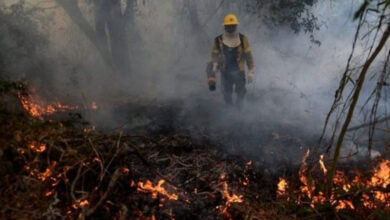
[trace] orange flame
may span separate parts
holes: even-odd
[[[316,191],[315,181],[310,182],[307,176],[308,174],[307,159],[309,156],[310,151],[307,151],[302,160],[302,164],[299,173],[299,179],[302,184],[299,191],[292,191],[298,194],[297,204],[302,204],[302,200],[304,197],[311,199],[310,206],[314,208],[317,204],[323,204],[328,201],[336,210],[351,209],[358,209],[355,206],[354,200],[349,200],[342,196],[340,196],[340,188],[345,192],[350,192],[354,189],[359,188],[357,189],[365,188],[365,192],[361,196],[361,201],[364,207],[370,209],[375,209],[383,207],[390,208],[390,193],[387,189],[390,185],[390,160],[383,160],[374,171],[372,176],[367,180],[362,177],[358,171],[353,181],[350,181],[347,175],[341,171],[336,171],[336,172],[332,180],[333,186],[330,197],[326,197],[324,191]],[[278,197],[288,194],[286,188],[288,187],[286,179],[280,178],[279,180],[277,193]],[[321,155],[319,161],[322,170],[325,175],[327,172],[323,155]]]
[[[36,142],[32,142],[31,144],[30,142],[29,148],[33,151],[39,153],[43,153],[46,149],[46,144],[40,144],[39,147],[38,147]]]
[[[40,173],[38,173],[37,178],[42,181],[46,181],[46,179],[48,179],[52,174],[51,170],[48,168],[44,171],[46,172]]]
[[[303,186],[300,187],[302,193],[307,194],[305,195],[309,198],[312,198],[313,193],[315,189],[314,180],[311,184],[309,181],[307,176],[308,168],[307,164],[307,160],[310,154],[310,150],[308,149],[304,156],[302,160],[302,164],[299,173],[299,178]]]
[[[327,200],[327,199],[322,191],[321,190],[318,194],[318,195],[313,196],[312,203],[309,205],[313,208],[314,208],[316,204],[324,204]]]
[[[370,182],[367,184],[373,187],[381,187],[385,190],[390,184],[390,166],[389,168],[390,160],[386,160],[380,163],[378,168],[374,169],[374,173],[372,177]],[[390,208],[390,193],[384,192],[377,190],[374,191],[374,196],[376,200],[380,201],[382,203],[387,203],[386,206]],[[375,204],[372,204],[368,206],[375,206]]]
[[[369,185],[376,186],[381,186],[384,188],[386,188],[390,183],[390,166],[389,168],[390,161],[387,160],[380,163],[379,168],[376,169],[375,168],[373,177],[371,179],[371,184]]]
[[[46,104],[36,95],[30,95],[35,93],[34,91],[29,95],[24,95],[20,91],[18,95],[20,100],[23,107],[30,115],[34,117],[41,118],[45,115],[49,115],[53,114],[58,111],[60,111],[73,110],[79,108],[76,106],[70,106],[64,105],[58,102],[50,104]]]
[[[81,200],[83,201],[79,201],[79,205],[82,207],[85,207],[89,205],[89,204],[88,200]]]
[[[55,190],[50,190],[52,191],[47,191],[45,194],[46,197],[48,197],[54,194],[55,192]]]
[[[232,220],[233,218],[229,212],[228,213],[228,208],[234,203],[242,203],[243,201],[243,197],[242,195],[230,194],[228,184],[226,181],[227,177],[227,174],[221,174],[220,176],[220,180],[224,181],[223,184],[223,195],[226,200],[225,205],[223,206],[221,211],[228,219]]]
[[[279,178],[278,189],[277,194],[278,196],[282,196],[286,194],[287,190],[288,184],[285,178]]]
[[[337,210],[350,209],[355,209],[354,205],[353,205],[352,201],[346,200],[336,200],[331,204],[333,205],[337,204],[336,208]]]
[[[324,162],[324,155],[320,155],[320,160],[319,161],[321,168],[322,169],[324,174],[326,175],[328,170],[327,169]]]
[[[230,204],[235,203],[239,203],[243,202],[243,196],[241,195],[232,194],[232,196],[229,192],[228,185],[226,182],[223,184],[223,188],[224,196],[225,197],[227,201],[226,202],[227,206],[230,206]]]
[[[142,192],[148,192],[152,193],[152,197],[155,199],[157,198],[159,194],[166,196],[169,200],[178,200],[179,196],[176,194],[171,194],[162,186],[165,182],[165,180],[159,180],[157,185],[155,186],[152,185],[154,184],[150,181],[148,179],[145,183],[141,182],[138,183],[138,190]]]

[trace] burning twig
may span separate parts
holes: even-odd
[[[162,186],[165,182],[165,180],[159,180],[157,185],[155,186],[152,185],[154,184],[150,181],[148,179],[145,183],[141,182],[138,183],[138,190],[144,192],[148,192],[152,193],[152,197],[156,199],[159,194],[166,196],[169,200],[178,200],[179,198],[180,197],[176,194],[171,194]]]
[[[225,205],[221,208],[221,212],[228,218],[231,220],[233,219],[232,215],[229,213],[228,209],[232,204],[237,203],[242,203],[243,201],[243,197],[242,195],[230,194],[228,185],[227,180],[227,174],[223,173],[222,175],[221,173],[220,180],[224,181],[223,182],[223,195],[226,200]]]
[[[321,168],[322,169],[325,176],[326,176],[328,170],[327,169],[324,162],[324,155],[320,155],[320,160],[319,161]]]
[[[288,199],[296,193],[298,197],[297,204],[301,205],[308,204],[305,201],[309,200],[311,209],[327,203],[334,207],[336,211],[363,209],[373,210],[381,208],[390,209],[390,202],[389,204],[390,194],[386,190],[390,183],[390,160],[385,160],[379,163],[378,167],[374,169],[371,179],[365,180],[359,175],[351,182],[345,174],[341,171],[337,171],[332,180],[332,192],[330,197],[326,197],[323,191],[316,189],[313,180],[310,186],[307,176],[307,165],[306,161],[309,155],[309,150],[304,156],[299,174],[302,185],[299,191],[296,191],[291,194],[287,194],[286,189],[288,186],[287,182],[284,178],[280,178],[277,192],[278,198],[290,200]],[[325,175],[327,171],[322,154],[321,156],[319,162],[322,171]],[[357,201],[360,195],[360,205]],[[324,178],[327,178],[326,174]]]
[[[86,209],[85,216],[87,217],[91,216],[102,204],[107,198],[108,197],[110,193],[113,189],[114,188],[117,181],[120,176],[120,170],[121,169],[117,168],[112,176],[108,185],[107,189],[103,195],[96,204],[95,206],[87,210]]]

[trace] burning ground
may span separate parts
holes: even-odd
[[[217,146],[210,143],[195,141],[187,136],[170,134],[151,135],[122,133],[109,135],[100,133],[76,118],[65,121],[50,120],[51,111],[37,116],[29,106],[36,106],[31,103],[27,105],[26,100],[19,96],[21,105],[27,113],[18,114],[2,111],[2,123],[1,176],[2,180],[1,197],[7,202],[1,203],[1,216],[6,219],[57,218],[73,219],[80,218],[139,219],[215,219],[222,218],[235,219],[255,217],[266,218],[277,213],[275,205],[263,202],[263,198],[273,198],[275,193],[273,189],[271,178],[260,173],[252,161],[245,161],[241,158],[228,155],[218,150]],[[38,109],[50,109],[42,106]],[[60,108],[56,111],[65,111]]]
[[[235,6],[222,0],[220,5],[204,0],[190,5],[188,1],[143,1],[143,5],[133,5],[136,1],[92,1],[48,1],[45,8],[32,8],[24,1],[14,4],[7,0],[7,4],[0,3],[0,29],[7,34],[0,36],[0,133],[0,218],[7,219],[383,219],[389,219],[390,181],[388,127],[383,126],[385,120],[375,117],[387,113],[388,102],[379,110],[382,89],[388,85],[390,54],[380,53],[390,35],[390,25],[386,30],[380,26],[388,23],[388,3],[379,0],[376,6],[365,0],[359,8],[348,9],[341,3],[336,17],[327,9],[323,11],[331,16],[330,29],[321,28],[319,42],[314,35],[314,29],[320,29],[310,7],[316,1],[266,1],[269,7],[262,8],[261,1],[254,0],[249,7],[259,6],[254,14],[248,14],[247,7],[237,9],[243,18],[243,29],[250,39],[259,68],[258,81],[248,87],[247,103],[242,110],[224,107],[220,94],[208,92],[202,68],[213,36],[219,34],[220,18]],[[377,88],[368,124],[363,111],[351,121],[366,74]],[[335,80],[344,69],[346,61],[347,66],[336,93],[332,109],[336,113],[329,122],[334,125],[333,137],[329,128],[322,143],[336,152],[334,156],[317,142],[327,108],[333,98]],[[370,48],[358,47],[354,56],[355,45],[365,45],[359,39],[361,25],[368,24],[364,13],[377,13],[378,28]],[[358,159],[347,152],[358,153],[368,142],[377,157]],[[360,24],[339,25],[341,20],[351,18],[361,13]],[[349,48],[356,26],[357,30],[352,52],[348,62]],[[376,48],[362,69],[364,50],[369,55]],[[117,16],[107,16],[106,9],[114,7]],[[375,69],[368,70],[378,53],[384,60],[376,59]],[[345,115],[346,120],[339,136],[337,130]],[[197,16],[204,13],[212,15],[204,21]],[[362,134],[367,126],[369,130],[369,141]],[[354,92],[352,101],[342,92]],[[292,7],[292,12],[279,10],[281,4],[287,9]],[[312,10],[320,12],[324,2]],[[370,25],[362,30],[373,34]],[[375,71],[383,65],[382,75]],[[290,32],[295,32],[308,31],[309,35]],[[375,127],[383,132],[374,134]],[[382,40],[375,40],[379,32]],[[337,146],[331,147],[337,138]],[[387,16],[380,15],[378,8]],[[197,37],[200,32],[208,34]]]
[[[13,85],[18,89],[2,99],[18,103],[11,112],[2,108],[1,145],[1,196],[5,202],[1,203],[1,217],[5,219],[160,219],[247,219],[352,218],[359,219],[387,217],[389,208],[390,165],[388,160],[379,159],[374,163],[363,166],[350,161],[343,166],[346,172],[338,171],[333,181],[333,191],[328,197],[325,182],[328,160],[306,151],[300,165],[293,165],[290,160],[279,161],[275,167],[253,155],[263,153],[253,149],[244,154],[245,150],[239,150],[239,143],[229,151],[224,150],[234,137],[228,130],[223,143],[211,135],[201,137],[195,123],[191,129],[187,126],[173,126],[189,116],[178,108],[167,108],[161,104],[156,113],[141,105],[124,104],[116,111],[123,111],[138,112],[137,116],[127,115],[127,121],[141,116],[149,118],[149,123],[120,131],[103,132],[80,118],[77,111],[94,111],[97,115],[100,108],[97,102],[87,107],[71,106],[54,102],[47,103],[33,97],[18,84]],[[273,145],[275,150],[286,144],[296,145],[305,143],[297,138],[291,139],[284,135],[270,132],[267,145]],[[178,121],[162,122],[166,114],[174,116]]]

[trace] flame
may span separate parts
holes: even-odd
[[[87,200],[77,200],[71,207],[75,210],[79,209],[79,207],[82,208],[89,206],[89,201]],[[70,211],[71,210],[67,211],[70,212]]]
[[[375,188],[381,187],[385,190],[390,184],[390,168],[389,166],[390,162],[389,160],[385,160],[380,163],[378,168],[374,169],[374,173],[372,177],[370,182],[367,184]],[[387,203],[386,206],[390,208],[390,193],[386,193],[379,190],[374,190],[373,194],[375,199],[382,203]],[[368,206],[374,206],[375,208],[375,204],[371,204]]]
[[[327,169],[324,162],[324,155],[320,155],[320,160],[319,161],[321,168],[322,169],[324,174],[326,175],[328,170]]]
[[[30,115],[34,117],[41,118],[46,115],[50,115],[56,113],[54,112],[60,111],[73,110],[79,108],[76,106],[70,106],[64,105],[58,102],[50,104],[47,104],[40,99],[35,93],[33,89],[30,95],[26,95],[19,92],[18,95],[19,98],[23,107]]]
[[[352,201],[346,200],[335,200],[332,204],[332,205],[339,204],[336,207],[337,210],[350,209],[355,209],[354,205],[353,205]]]
[[[226,203],[227,206],[230,206],[230,204],[235,203],[239,203],[243,202],[243,196],[241,195],[232,194],[232,196],[229,192],[228,185],[226,182],[223,185],[223,190],[224,196],[226,199],[227,200]]]
[[[241,195],[232,194],[232,196],[229,192],[228,186],[227,182],[224,182],[223,185],[223,193],[225,200],[226,198],[225,206],[223,207],[221,212],[230,220],[233,220],[233,218],[229,212],[228,213],[228,208],[234,203],[242,203],[243,201],[243,196]]]
[[[369,195],[365,194],[363,194],[362,197],[362,201],[364,206],[369,209],[375,209],[377,207],[372,201],[372,200]]]
[[[312,203],[309,205],[313,208],[314,208],[316,204],[324,204],[327,200],[327,199],[322,191],[321,190],[318,194],[318,195],[313,196]]]
[[[342,171],[337,171],[332,179],[333,187],[329,197],[326,197],[324,192],[316,189],[315,182],[308,179],[308,169],[307,162],[310,152],[308,149],[302,160],[302,164],[299,173],[299,179],[302,185],[300,186],[299,191],[291,191],[292,193],[297,194],[296,204],[302,204],[302,199],[310,199],[309,203],[311,207],[315,208],[318,205],[324,204],[328,201],[337,210],[351,209],[353,210],[358,208],[359,203],[354,203],[356,199],[348,199],[345,193],[349,193],[352,195],[359,195],[356,193],[351,193],[356,189],[364,189],[360,199],[363,206],[368,209],[390,208],[390,193],[387,188],[390,186],[390,160],[384,160],[374,169],[371,177],[367,179],[362,177],[361,173],[357,171],[353,181],[350,181],[347,175]],[[279,178],[277,196],[280,197],[287,194],[287,190],[288,185],[287,180],[283,178]],[[327,173],[327,169],[325,165],[323,155],[321,155],[319,162],[322,170],[325,175]],[[290,199],[289,195],[284,198]]]
[[[310,154],[310,150],[308,149],[304,156],[302,160],[302,164],[299,173],[299,178],[303,186],[300,187],[301,192],[307,196],[308,198],[312,198],[315,188],[314,181],[311,184],[309,181],[307,176],[308,168],[307,164],[307,160]]]
[[[333,178],[333,183],[337,186],[341,187],[345,190],[344,191],[348,192],[351,186],[350,185],[345,182],[347,182],[347,178],[344,173],[345,172],[340,171],[336,171],[336,172]]]
[[[228,208],[234,203],[242,203],[243,201],[243,197],[242,195],[230,194],[228,184],[226,180],[227,178],[227,174],[224,173],[220,175],[220,180],[223,181],[223,195],[226,200],[225,204],[221,209],[222,214],[224,214],[228,219],[232,220],[233,218],[229,212],[228,213]]]
[[[138,190],[142,192],[148,192],[152,193],[152,197],[155,199],[157,198],[159,194],[166,196],[169,200],[178,200],[178,198],[179,198],[177,194],[171,194],[162,186],[165,182],[165,180],[159,180],[157,185],[155,186],[152,185],[154,184],[150,181],[148,179],[145,183],[141,182],[138,183]]]
[[[390,183],[390,169],[389,165],[390,161],[387,160],[380,163],[379,168],[374,170],[374,174],[372,178],[371,179],[371,184],[369,185],[376,186],[380,186],[384,188],[386,188]]]
[[[46,181],[52,174],[51,170],[48,168],[44,171],[46,172],[41,173],[38,173],[37,178],[42,181]]]
[[[45,194],[46,197],[48,197],[54,194],[55,192],[55,190],[50,190],[52,191],[47,191]]]
[[[239,181],[243,183],[241,184],[244,186],[249,186],[250,182],[250,179],[247,177],[246,176],[244,181]]]
[[[33,151],[39,153],[43,153],[46,149],[46,144],[40,144],[39,147],[38,147],[36,142],[32,142],[31,144],[30,142],[29,148]]]
[[[277,194],[278,196],[282,196],[286,194],[287,191],[288,183],[285,178],[279,178],[278,189]]]
[[[100,163],[102,162],[100,158],[96,157],[94,157],[93,160],[93,162]]]
[[[87,200],[81,200],[83,201],[79,201],[79,205],[82,207],[85,207],[89,205],[89,201]]]

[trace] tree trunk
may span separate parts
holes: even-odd
[[[362,70],[357,81],[357,85],[352,97],[352,101],[347,115],[338,139],[334,154],[332,165],[329,173],[328,174],[328,195],[331,191],[333,178],[336,172],[338,162],[345,135],[347,131],[353,116],[355,108],[359,99],[362,88],[368,71],[371,65],[377,57],[382,50],[386,43],[390,35],[390,23],[386,28],[385,32],[384,32],[380,41],[374,52],[367,61],[364,65]]]
[[[129,64],[130,60],[129,53],[129,49],[127,41],[126,26],[126,18],[125,14],[122,14],[120,2],[119,0],[100,0],[95,2],[96,6],[95,18],[96,22],[96,32],[100,40],[104,42],[109,49],[110,47],[110,54],[112,58],[115,70],[122,74],[128,73],[130,70],[130,66]],[[132,7],[132,5],[127,5],[127,7]]]
[[[130,63],[129,51],[127,35],[125,30],[126,26],[126,22],[124,14],[123,15],[121,11],[120,0],[111,0],[111,5],[108,12],[107,27],[109,35],[110,41],[111,54],[115,65],[120,73],[124,74],[130,72],[130,67],[129,63]]]
[[[208,48],[209,42],[208,35],[205,31],[204,28],[204,24],[201,23],[200,19],[196,2],[192,0],[185,0],[184,3],[184,7],[188,14],[188,18],[191,26],[190,29],[191,33],[191,37],[194,37],[196,41],[196,45],[200,52],[208,51],[210,49]]]
[[[113,62],[112,58],[109,54],[109,50],[104,40],[100,38],[89,24],[82,14],[78,6],[77,0],[56,0],[56,1],[65,11],[71,19],[80,29],[85,35],[92,43],[100,53],[103,60],[106,64],[108,66],[112,68],[113,66]]]
[[[82,14],[76,0],[57,0],[57,3],[63,7],[74,23],[76,23],[81,30],[95,46],[97,48],[106,64],[118,72],[122,74],[130,72],[130,61],[129,50],[126,31],[125,29],[127,16],[122,13],[120,2],[119,0],[96,0],[95,3],[96,7],[95,18],[96,23],[95,26],[96,31],[94,31],[92,27],[88,23]],[[134,5],[127,5],[131,7]]]

